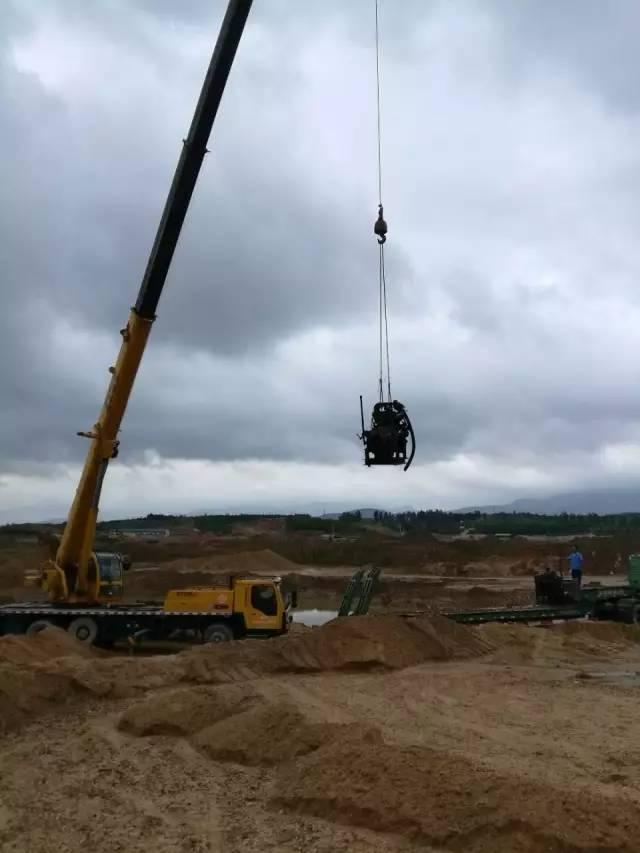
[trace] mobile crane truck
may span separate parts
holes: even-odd
[[[174,590],[168,593],[163,605],[127,606],[123,604],[124,574],[131,563],[118,553],[95,552],[94,543],[100,495],[109,461],[118,455],[118,434],[155,317],[157,308],[205,153],[206,147],[253,0],[230,0],[224,18],[194,114],[172,182],[135,305],[130,312],[126,326],[121,331],[121,346],[98,420],[90,431],[77,433],[91,442],[61,540],[56,542],[50,558],[30,580],[48,593],[48,602],[4,605],[0,607],[0,634],[36,632],[52,624],[64,628],[83,642],[109,644],[121,638],[142,635],[163,639],[177,631],[193,632],[206,642],[221,641],[250,634],[268,636],[286,632],[290,619],[289,608],[295,605],[295,596],[284,596],[279,577],[231,579],[228,588]]]

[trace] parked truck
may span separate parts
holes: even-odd
[[[17,633],[33,634],[53,625],[66,630],[81,642],[109,647],[120,640],[167,640],[178,636],[202,642],[220,642],[247,637],[268,637],[285,633],[291,620],[291,608],[297,604],[294,591],[284,593],[280,577],[237,577],[229,578],[228,586],[194,587],[169,591],[161,604],[124,604],[120,603],[66,604],[59,602],[35,602],[0,605],[0,634]]]

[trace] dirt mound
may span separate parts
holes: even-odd
[[[233,762],[247,766],[279,764],[310,753],[337,738],[346,743],[361,727],[354,724],[334,724],[321,721],[315,722],[308,719],[297,707],[286,702],[266,702],[240,714],[225,719],[200,731],[192,740],[193,745],[213,760]]]
[[[164,694],[165,706],[153,703],[132,708],[122,725],[139,734],[182,728],[194,732],[201,721],[216,722],[224,707],[233,708],[233,714],[249,701],[251,694],[245,690],[233,691],[234,685],[254,681],[273,674],[376,669],[398,669],[430,661],[470,658],[490,652],[495,647],[490,640],[443,617],[405,619],[397,616],[363,616],[335,620],[322,627],[268,640],[249,640],[193,648],[179,654],[163,657],[119,657],[84,646],[59,629],[48,629],[32,637],[13,636],[0,639],[0,666],[8,667],[7,687],[1,695],[0,726],[11,727],[51,707],[47,697],[51,689],[56,703],[90,697],[114,698],[135,697],[148,691],[184,685],[225,685],[228,696],[216,706],[211,694]],[[43,685],[44,696],[40,696],[39,678]]]
[[[18,664],[48,661],[52,659],[69,656],[84,657],[96,657],[104,654],[104,652],[79,642],[65,631],[56,627],[51,627],[33,635],[8,635],[0,637],[0,661]]]
[[[216,554],[170,561],[164,563],[157,569],[135,569],[128,575],[127,598],[164,595],[169,589],[222,584],[226,586],[230,575],[249,574],[288,575],[300,569],[297,565],[268,549],[224,554]]]
[[[215,554],[171,561],[162,564],[162,571],[187,572],[191,571],[210,572],[223,574],[254,573],[287,574],[295,571],[300,567],[267,548],[262,550],[233,552],[225,554]]]
[[[185,670],[184,679],[200,683],[220,683],[249,680],[277,672],[313,672],[378,668],[398,669],[430,661],[477,657],[494,649],[492,642],[468,628],[458,625],[445,617],[413,618],[407,619],[397,616],[371,615],[337,619],[311,631],[265,641],[246,641],[227,646],[217,645],[193,649],[182,654]]]
[[[516,664],[580,661],[585,658],[607,658],[613,654],[640,649],[640,628],[616,623],[589,621],[578,621],[542,627],[535,627],[522,625],[490,624],[478,627],[475,631],[494,645],[496,650],[491,659],[501,663]]]
[[[107,656],[95,658],[92,653],[91,659],[75,654],[44,660],[15,663],[0,660],[0,732],[16,729],[42,714],[65,705],[95,697],[118,699],[135,696],[150,690],[166,687],[179,682],[183,671],[179,657],[134,659]]]
[[[222,687],[183,688],[153,696],[126,709],[118,723],[119,730],[138,736],[161,735],[187,738],[203,754],[216,761],[232,762],[246,766],[275,765],[312,752],[337,739],[346,742],[364,738],[369,728],[363,725],[330,723],[320,719],[311,719],[294,704],[262,694],[247,684],[233,684]]]
[[[279,769],[272,804],[277,808],[407,837],[415,842],[449,850],[463,850],[472,853],[508,853],[546,850],[570,853],[581,851],[632,851],[628,839],[635,837],[634,814],[622,800],[597,796],[586,790],[575,796],[575,792],[530,782],[517,776],[502,775],[459,756],[424,748],[410,748],[387,744],[379,737],[368,744],[337,741]]]
[[[158,695],[130,706],[121,716],[118,725],[119,729],[138,736],[159,735],[188,735],[196,733],[246,709],[258,696],[249,685],[239,684],[222,688],[210,687],[183,688]]]
[[[67,675],[32,671],[7,663],[0,663],[0,734],[17,729],[31,717],[35,716],[47,709],[64,703],[73,691],[72,679]]]
[[[640,643],[640,627],[637,626],[605,621],[571,621],[557,626],[553,626],[553,630],[563,635],[567,643],[578,643],[584,639],[618,647],[627,647],[634,646]]]
[[[493,577],[519,577],[532,575],[541,570],[543,561],[540,557],[526,559],[521,557],[507,557],[492,555],[480,561],[469,561],[458,567],[457,572],[458,576],[478,577],[482,578]]]
[[[492,646],[474,633],[444,617],[406,618],[396,616],[372,615],[337,619],[283,646],[280,651],[284,664],[296,671],[313,670],[333,670],[354,667],[377,666],[394,669],[404,668],[428,661],[477,656],[490,650]]]

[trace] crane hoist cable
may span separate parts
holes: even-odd
[[[373,227],[379,246],[379,368],[378,390],[379,401],[373,406],[370,429],[365,429],[363,402],[362,395],[360,401],[362,432],[360,437],[364,444],[365,465],[403,465],[405,472],[413,460],[415,452],[415,437],[412,425],[404,405],[391,397],[389,326],[385,264],[385,246],[388,229],[384,216],[382,189],[382,130],[381,113],[379,0],[374,0],[375,6],[376,105],[377,111],[377,167],[378,189],[378,215]],[[409,451],[407,445],[410,440],[411,444]],[[385,396],[385,377],[386,381],[386,401]]]
[[[389,332],[386,285],[384,246],[388,229],[384,216],[382,192],[382,136],[381,117],[380,52],[379,0],[375,0],[375,40],[376,74],[377,141],[378,197],[378,216],[374,225],[374,234],[378,237],[379,249],[379,401],[384,402],[384,374],[386,370],[387,401],[391,403],[391,391],[389,345]]]

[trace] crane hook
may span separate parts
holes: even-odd
[[[378,238],[378,243],[382,245],[386,240],[386,235],[388,230],[386,222],[383,217],[383,207],[380,203],[378,210],[378,217],[374,225],[374,233]]]

